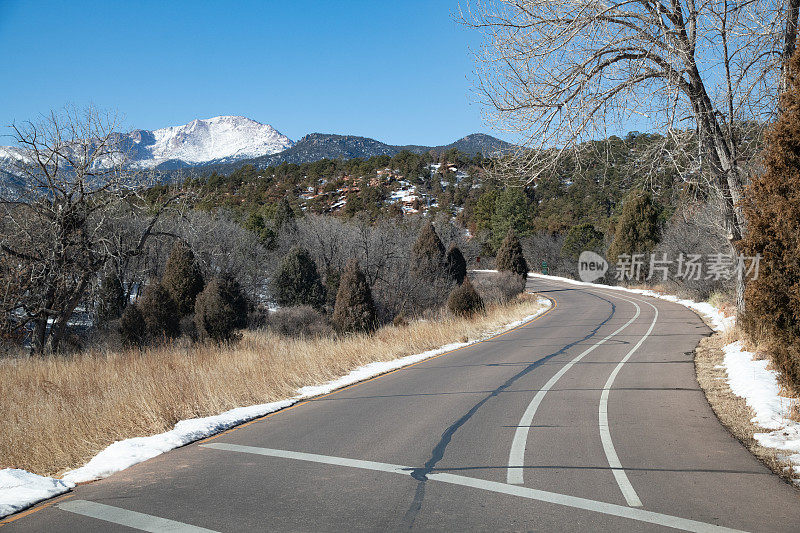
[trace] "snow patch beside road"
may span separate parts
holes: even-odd
[[[436,349],[387,361],[370,363],[354,370],[342,377],[320,385],[301,387],[294,397],[269,403],[236,408],[217,415],[179,421],[171,431],[146,437],[137,437],[115,442],[99,453],[84,466],[64,474],[60,480],[36,475],[23,470],[13,469],[0,470],[0,518],[31,506],[40,501],[68,491],[78,483],[100,479],[173,449],[210,436],[245,422],[285,408],[305,399],[323,394],[459,348],[474,344],[515,328],[546,312],[550,307],[552,301],[540,297],[539,302],[546,306],[533,314],[489,332],[472,341],[449,344]]]
[[[71,482],[37,475],[24,470],[7,468],[0,470],[0,517],[20,511],[39,501],[58,495],[71,489],[75,485]]]
[[[778,380],[779,372],[768,369],[769,360],[755,359],[756,354],[744,350],[741,341],[724,346],[724,366],[728,375],[728,382],[732,392],[736,395],[744,399],[755,415],[751,421],[759,427],[773,431],[754,434],[754,438],[763,446],[780,450],[791,452],[785,459],[792,464],[793,476],[800,476],[800,423],[794,421],[789,418],[791,409],[799,402],[795,399],[780,396],[781,388]]]

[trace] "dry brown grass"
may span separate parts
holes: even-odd
[[[57,475],[82,464],[116,440],[168,431],[178,420],[216,414],[238,406],[257,404],[293,396],[298,387],[326,382],[370,362],[387,360],[432,349],[453,342],[476,339],[487,332],[531,314],[541,307],[534,296],[525,295],[506,306],[489,308],[486,314],[468,319],[442,315],[439,320],[413,322],[405,326],[386,326],[370,336],[361,335],[342,338],[291,339],[266,332],[246,332],[242,340],[234,346],[188,345],[177,344],[140,351],[92,352],[70,358],[20,359],[0,362],[0,466],[20,468],[43,475]]]

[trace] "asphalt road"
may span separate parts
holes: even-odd
[[[21,531],[380,531],[386,530],[597,531],[715,530],[800,531],[800,495],[750,455],[717,421],[696,381],[691,352],[709,330],[695,314],[680,305],[625,293],[533,279],[528,287],[556,300],[555,308],[529,324],[501,336],[304,403],[207,440],[174,450],[99,482],[79,486],[67,496],[4,525],[2,533]]]

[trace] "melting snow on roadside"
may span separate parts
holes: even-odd
[[[74,483],[67,481],[37,475],[24,470],[7,468],[0,470],[0,517],[22,510],[37,502],[65,492],[74,487]]]
[[[800,476],[800,424],[788,418],[790,410],[797,401],[780,395],[781,389],[778,382],[778,373],[767,368],[769,361],[754,359],[754,353],[743,350],[741,342],[737,341],[724,347],[724,365],[727,372],[729,386],[734,394],[743,398],[755,414],[751,421],[758,426],[773,431],[762,433],[755,433],[754,438],[763,446],[791,452],[786,458],[793,465],[793,476]]]
[[[66,473],[60,480],[36,475],[23,470],[11,469],[0,470],[0,517],[19,511],[40,501],[68,491],[77,483],[101,479],[170,450],[207,437],[247,421],[290,406],[303,399],[327,393],[337,389],[455,349],[470,345],[516,327],[534,318],[548,309],[550,301],[543,298],[539,302],[548,306],[521,320],[508,324],[473,341],[449,344],[436,349],[388,361],[371,363],[355,369],[345,376],[320,385],[301,387],[295,397],[270,403],[237,408],[217,415],[179,421],[171,431],[146,437],[138,437],[115,442],[99,453],[84,466]]]

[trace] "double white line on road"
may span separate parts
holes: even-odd
[[[652,323],[645,334],[617,365],[606,382],[602,392],[599,407],[599,428],[601,440],[606,457],[618,485],[628,505],[637,507],[643,505],[622,467],[612,441],[608,423],[608,402],[609,392],[617,375],[624,364],[649,336],[655,326],[658,316],[658,311],[655,306],[642,300],[635,300],[604,292],[602,293],[633,304],[636,309],[634,316],[622,326],[602,339],[568,362],[540,389],[528,405],[517,426],[510,450],[507,474],[507,484],[523,485],[525,453],[529,431],[538,408],[547,393],[569,369],[598,347],[631,325],[641,315],[641,309],[636,301],[645,303],[654,309],[655,313]]]
[[[739,532],[737,530],[693,520],[620,505],[525,487],[447,473],[428,473],[427,480],[463,486],[535,500],[554,504],[657,525],[699,533],[716,532]],[[414,469],[408,466],[300,452],[215,442],[199,445],[205,448],[289,459],[405,475],[411,475]]]

